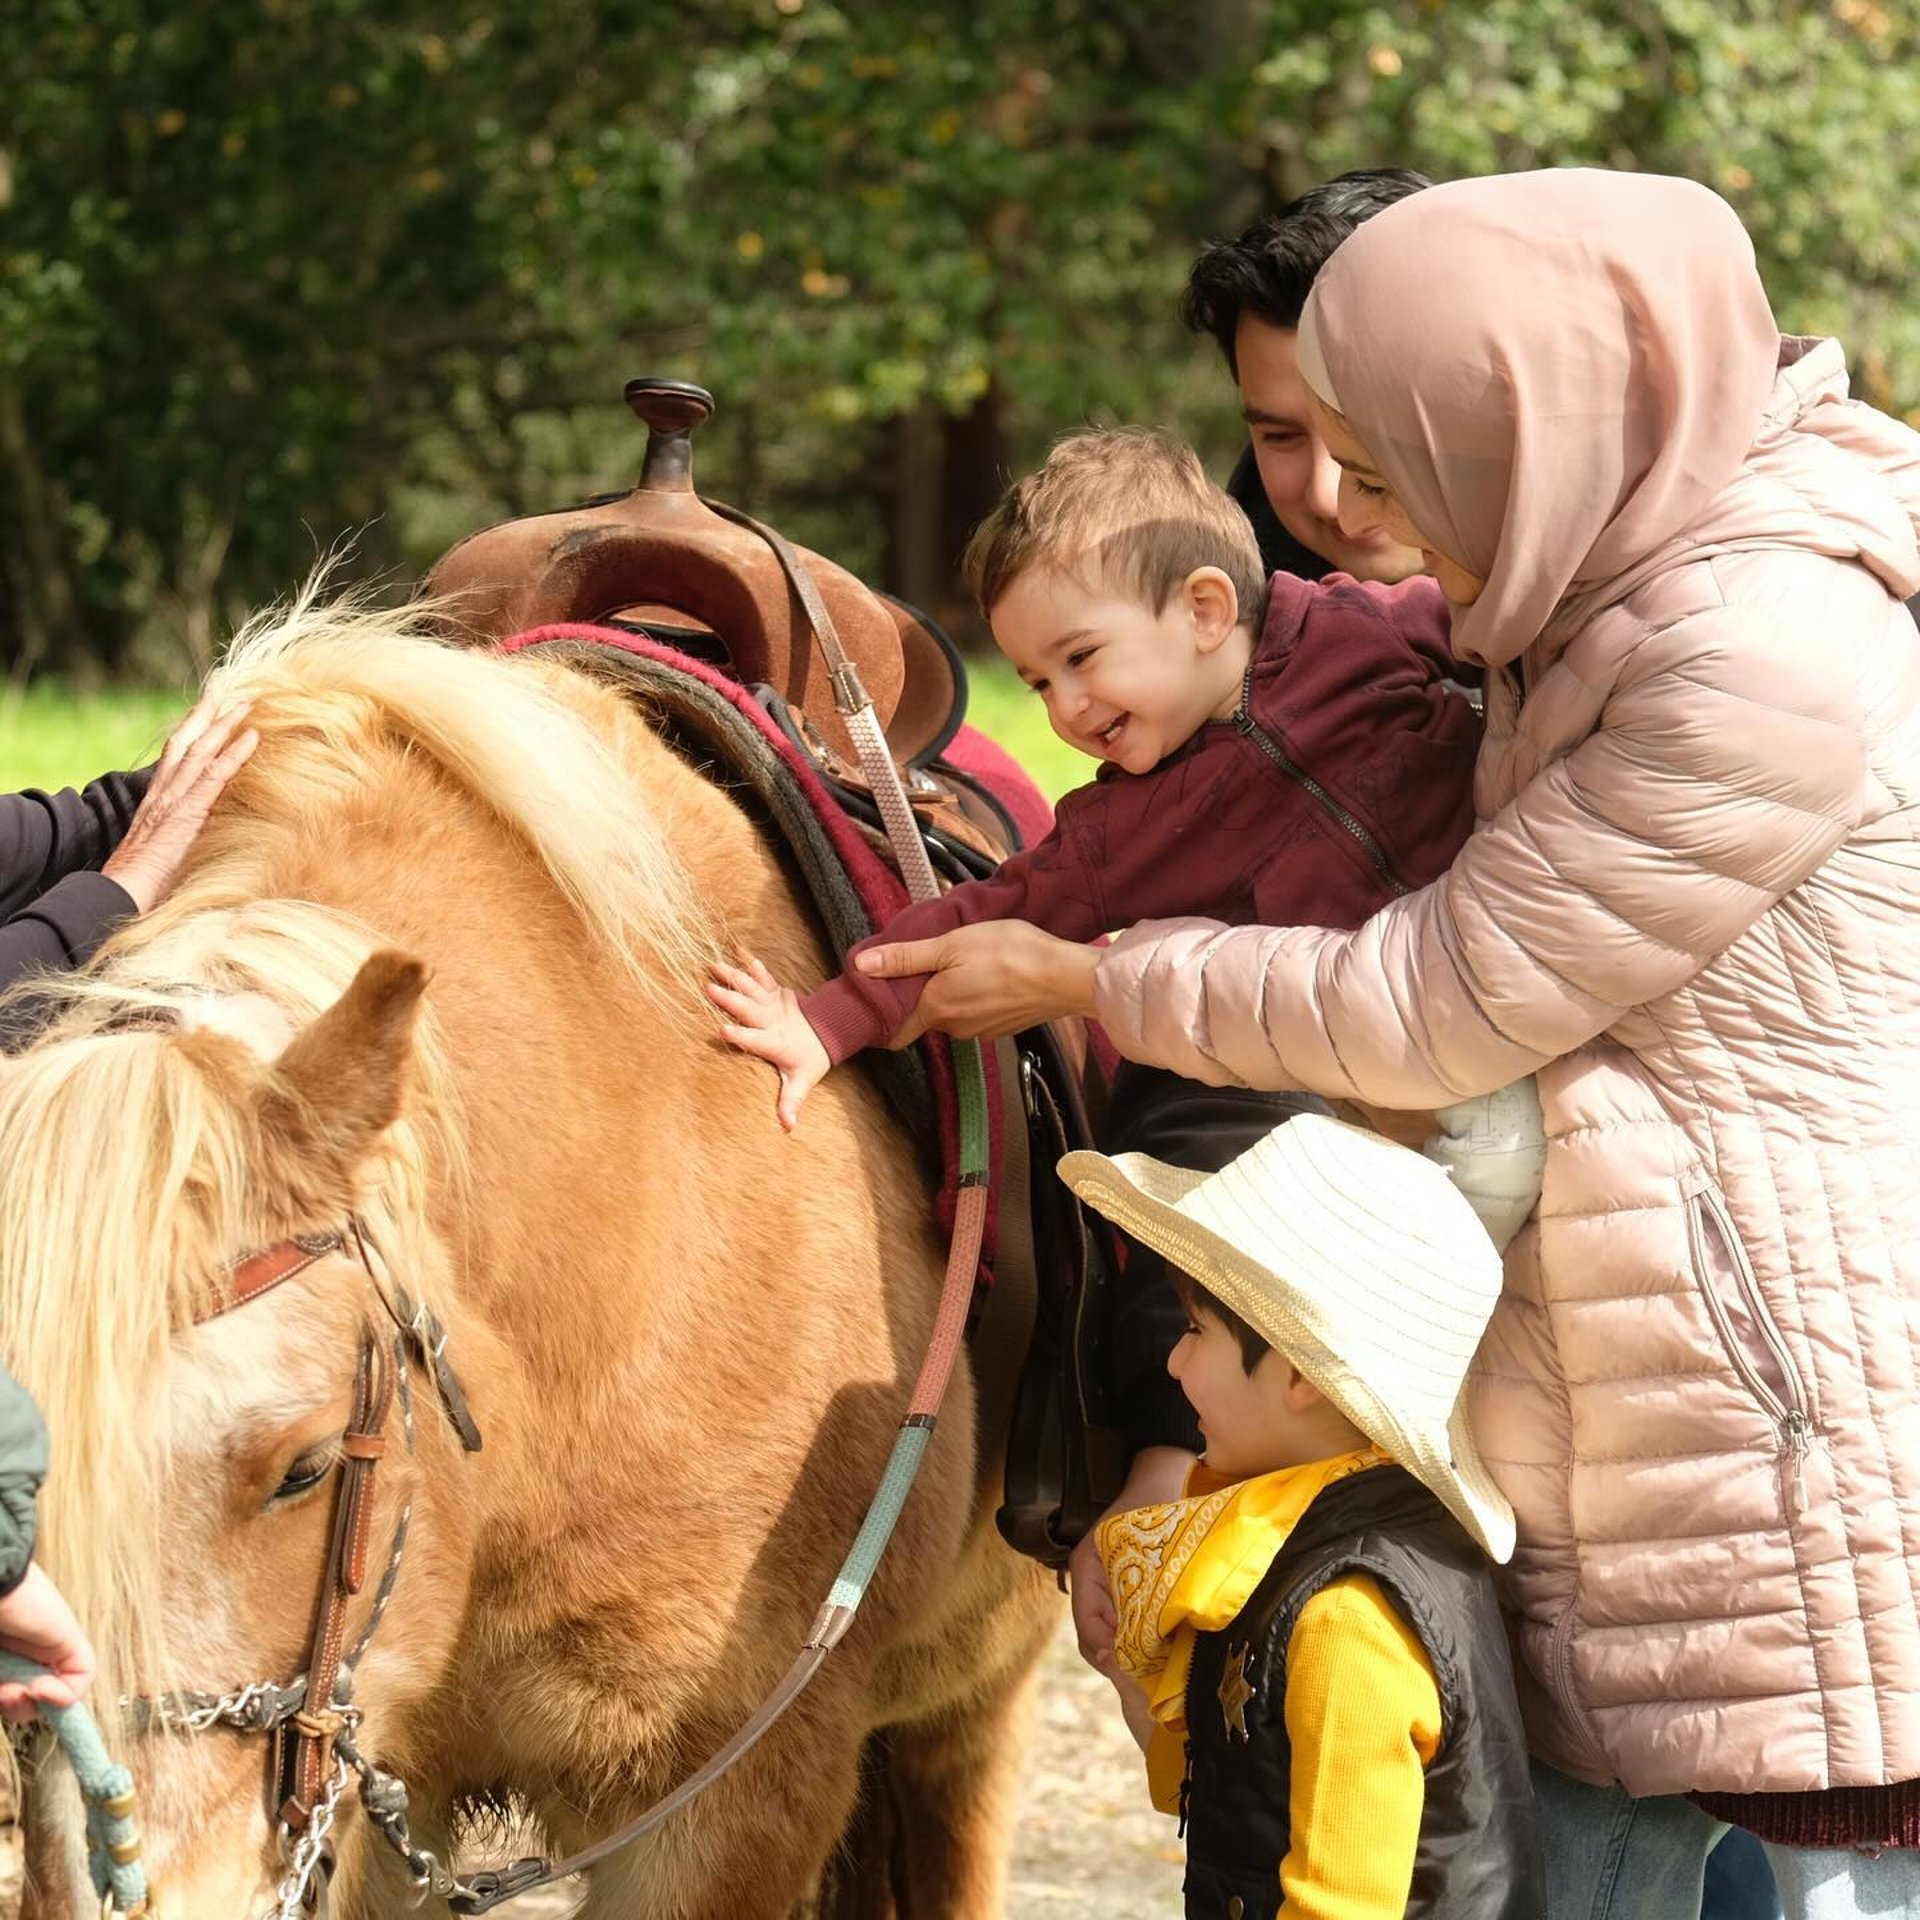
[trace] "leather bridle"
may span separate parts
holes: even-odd
[[[359,1774],[361,1797],[379,1829],[404,1856],[419,1886],[450,1891],[454,1883],[432,1856],[413,1847],[407,1832],[405,1788],[365,1760],[354,1739],[360,1715],[351,1698],[355,1671],[387,1609],[402,1563],[412,1507],[402,1508],[369,1620],[349,1652],[344,1645],[350,1603],[366,1587],[378,1467],[387,1450],[386,1427],[397,1396],[410,1454],[416,1436],[408,1368],[417,1363],[433,1379],[443,1410],[466,1451],[479,1451],[482,1439],[446,1353],[446,1332],[435,1314],[397,1283],[382,1285],[363,1225],[356,1219],[341,1231],[289,1238],[232,1265],[222,1298],[197,1318],[202,1324],[256,1300],[336,1254],[351,1253],[360,1263],[393,1328],[391,1339],[363,1320],[350,1416],[342,1437],[317,1618],[305,1671],[289,1683],[251,1682],[226,1695],[180,1693],[127,1703],[137,1723],[196,1733],[216,1726],[278,1737],[278,1832],[288,1869],[277,1893],[274,1920],[291,1920],[316,1908],[331,1870],[329,1835],[350,1772]]]

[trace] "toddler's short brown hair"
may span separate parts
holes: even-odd
[[[1258,625],[1265,605],[1266,575],[1247,516],[1207,476],[1195,451],[1166,433],[1137,427],[1081,431],[1059,440],[1040,469],[1014,483],[974,533],[962,561],[965,577],[986,616],[1018,577],[1036,565],[1090,569],[1099,579],[1125,587],[1158,615],[1181,583],[1200,566],[1219,567],[1235,587],[1242,621]]]

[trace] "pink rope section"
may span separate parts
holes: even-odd
[[[908,1416],[936,1414],[943,1400],[964,1337],[987,1215],[989,1189],[982,1179],[963,1184],[957,1194],[955,1219],[946,1275],[933,1335],[910,1401]]]

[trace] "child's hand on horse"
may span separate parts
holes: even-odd
[[[827,1050],[801,1012],[798,995],[777,983],[759,959],[743,952],[740,965],[717,963],[707,990],[711,999],[731,1020],[720,1031],[732,1045],[772,1064],[779,1071],[781,1088],[776,1112],[783,1127],[790,1131],[797,1126],[800,1109],[811,1090],[832,1067]]]

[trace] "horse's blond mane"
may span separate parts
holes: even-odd
[[[686,986],[706,957],[688,881],[630,775],[550,676],[436,642],[420,608],[390,612],[351,602],[323,603],[311,589],[287,610],[258,618],[239,637],[215,680],[249,705],[263,741],[199,867],[158,912],[124,929],[90,971],[37,986],[44,1036],[26,1053],[0,1062],[0,1342],[48,1417],[53,1466],[40,1503],[45,1558],[97,1642],[104,1689],[154,1690],[170,1675],[154,1582],[168,1454],[164,1418],[172,1337],[225,1265],[269,1230],[251,1182],[254,1110],[235,1090],[246,1056],[187,1038],[212,1009],[262,994],[297,1028],[338,998],[381,936],[333,907],[271,897],[271,861],[258,847],[303,818],[325,818],[387,755],[424,755],[493,809],[534,853],[595,936],[621,954],[649,993],[697,1005]],[[415,1282],[435,1265],[425,1239],[427,1183],[462,1180],[459,1134],[429,996],[418,1032],[411,1100],[373,1172],[364,1208],[376,1241]],[[184,1675],[180,1684],[227,1683],[251,1676]]]

